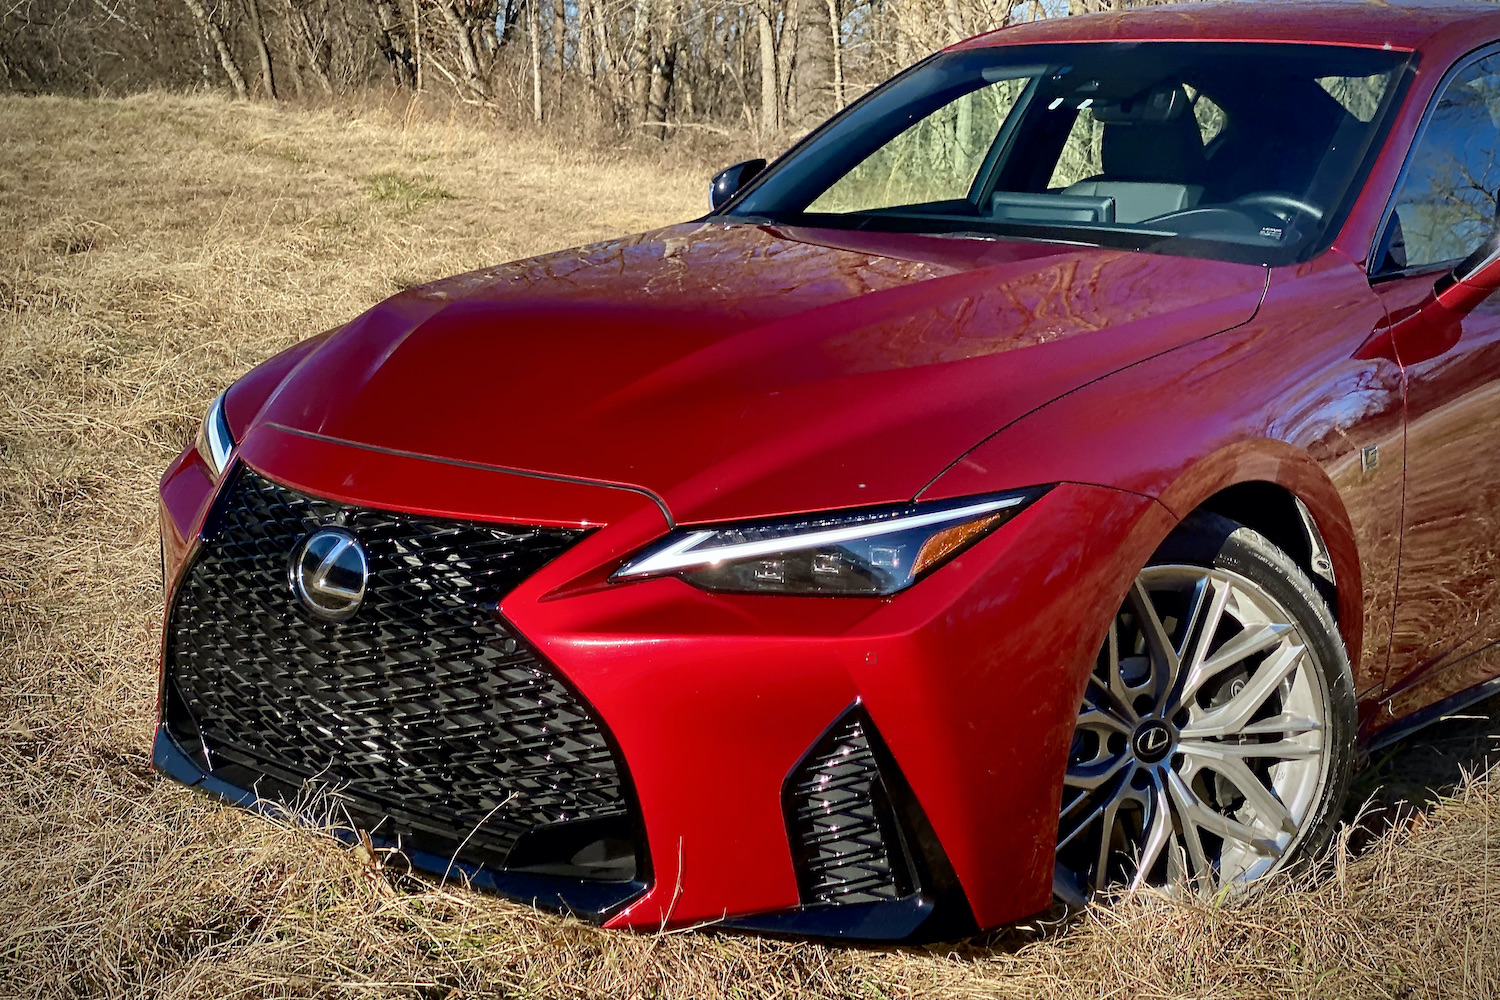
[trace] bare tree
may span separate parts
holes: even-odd
[[[844,88],[842,26],[842,14],[840,8],[840,0],[826,0],[832,48],[832,79],[834,106],[836,110],[842,110],[846,105]]]
[[[199,0],[184,0],[185,5],[198,23],[217,54],[220,63],[234,90],[237,97],[243,99],[248,97],[248,88],[244,75],[226,41],[223,32]]]
[[[456,5],[456,0],[438,0],[438,6],[443,15],[458,53],[464,75],[463,86],[481,101],[488,101],[492,95],[485,66],[481,63],[479,50],[475,47],[471,12],[468,4],[464,4],[462,12]]]
[[[270,50],[268,45],[259,7],[259,0],[246,0],[252,39],[255,44],[261,67],[263,87],[267,96],[273,101],[278,98]]]
[[[416,73],[412,48],[403,18],[394,0],[369,0],[372,11],[376,18],[379,30],[375,37],[377,47],[390,66],[396,85],[404,87],[416,87]],[[256,0],[248,0],[253,5]]]
[[[756,7],[756,14],[760,55],[760,114],[759,129],[764,136],[772,134],[780,129],[780,90],[777,80],[776,34],[774,0],[760,0]]]
[[[290,34],[301,50],[302,60],[317,80],[326,94],[333,95],[334,87],[330,74],[331,56],[331,45],[327,36],[326,27],[320,18],[316,21],[303,6],[293,6],[293,0],[284,0],[284,11]]]
[[[540,27],[539,0],[527,0],[532,79],[532,112],[534,122],[539,123],[543,120],[543,100],[541,78]]]

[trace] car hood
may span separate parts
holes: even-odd
[[[678,522],[706,521],[907,500],[971,448],[1014,419],[1062,394],[1135,361],[1250,320],[1264,291],[1266,271],[1253,266],[1057,244],[788,229],[716,222],[684,225],[492,268],[404,292],[378,305],[318,345],[282,382],[254,419],[296,431],[427,456],[636,487],[657,494]]]

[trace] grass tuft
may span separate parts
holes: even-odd
[[[410,213],[434,201],[455,199],[457,196],[436,183],[432,178],[424,176],[411,179],[394,172],[388,171],[372,175],[368,178],[371,198],[378,202],[392,202],[398,204],[404,213]]]

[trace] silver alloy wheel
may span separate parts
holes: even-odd
[[[1293,616],[1259,585],[1230,571],[1189,565],[1163,565],[1143,569],[1114,621],[1087,685],[1070,752],[1060,817],[1055,892],[1074,905],[1112,886],[1185,886],[1204,894],[1262,878],[1291,857],[1329,779],[1325,732],[1330,710],[1327,685]]]

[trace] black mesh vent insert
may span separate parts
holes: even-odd
[[[207,748],[209,765],[228,778],[265,775],[261,795],[283,798],[309,781],[334,791],[351,816],[415,838],[420,849],[450,850],[468,836],[464,858],[497,866],[523,833],[548,824],[623,819],[634,814],[620,762],[588,707],[493,611],[502,595],[579,539],[580,531],[456,522],[352,507],[299,494],[242,468],[216,504],[202,547],[177,594],[167,638],[168,725],[183,748]],[[289,585],[289,559],[310,531],[340,525],[358,538],[367,551],[370,573],[364,603],[349,621],[326,622],[306,612]]]
[[[871,738],[869,721],[861,710],[847,714],[816,743],[790,777],[785,792],[789,830],[803,903],[851,904],[896,900],[913,892],[912,879]]]

